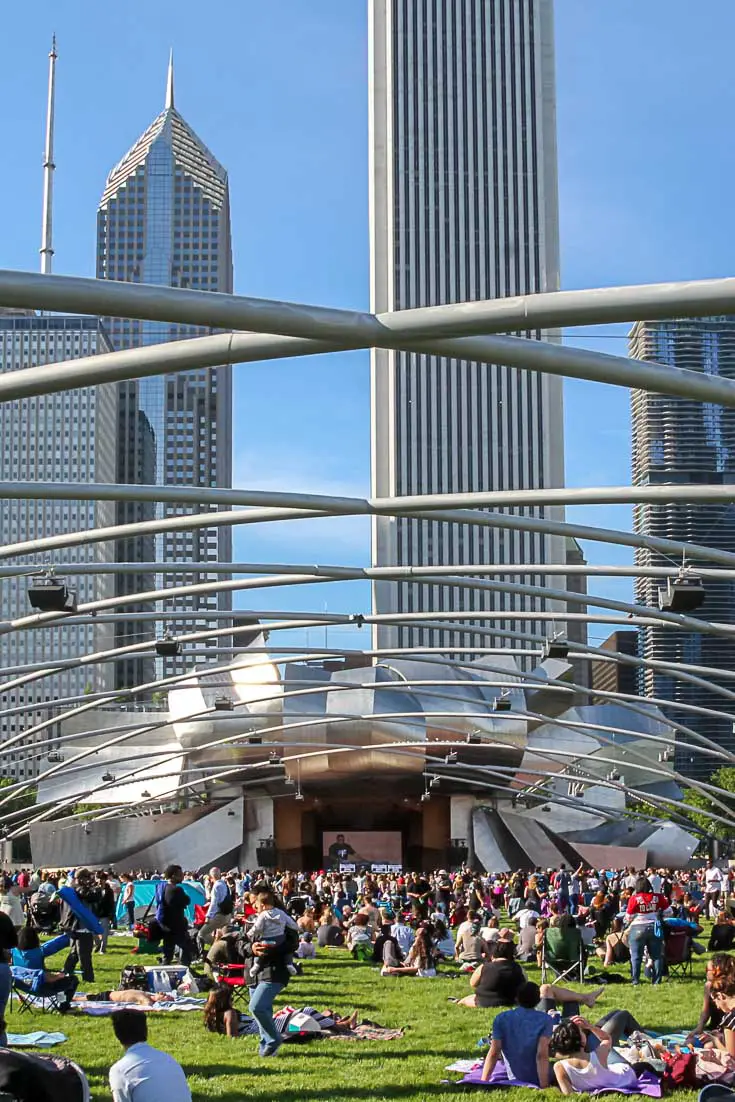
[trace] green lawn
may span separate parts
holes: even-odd
[[[468,991],[467,979],[382,979],[374,966],[356,963],[343,951],[322,952],[317,960],[305,962],[305,976],[294,978],[278,1002],[329,1008],[348,1013],[353,1010],[388,1027],[406,1027],[405,1038],[390,1042],[314,1041],[304,1045],[284,1045],[275,1059],[262,1060],[257,1057],[257,1037],[229,1039],[204,1032],[200,1013],[149,1015],[150,1041],[173,1054],[185,1068],[195,1100],[221,1099],[227,1102],[276,1099],[282,1102],[323,1099],[380,1102],[387,1099],[440,1100],[458,1096],[454,1088],[441,1085],[447,1063],[477,1054],[476,1040],[490,1031],[492,1012],[460,1008],[446,999]],[[18,1014],[15,1010],[9,1016],[9,1029],[17,1033],[42,1028],[66,1032],[70,1040],[53,1051],[75,1059],[90,1077],[94,1102],[110,1098],[106,1072],[120,1053],[108,1019],[73,1015]],[[662,987],[610,985],[598,1004],[600,1012],[617,1007],[629,1008],[644,1026],[663,1032],[693,1025],[697,1019],[704,979],[704,958],[696,958],[694,981],[667,981]],[[107,957],[95,957],[96,989],[116,986],[122,966],[131,961],[131,938],[112,939]],[[493,1091],[492,1098],[498,1101],[512,1093]],[[527,1090],[525,1102],[539,1094]],[[520,1091],[512,1091],[514,1098],[524,1102]],[[537,969],[530,968],[531,978],[538,978]],[[694,1096],[679,1093],[682,1102]]]

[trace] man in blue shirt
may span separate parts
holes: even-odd
[[[191,1094],[182,1068],[173,1057],[150,1046],[147,1042],[147,1024],[145,1012],[122,1008],[111,1015],[115,1035],[125,1050],[123,1057],[112,1066],[109,1073],[109,1082],[114,1102],[191,1102]]]
[[[516,998],[518,1005],[511,1010],[499,1013],[493,1021],[491,1046],[484,1063],[481,1077],[483,1081],[489,1080],[501,1056],[505,1062],[508,1078],[523,1083],[535,1084],[545,1090],[549,1085],[549,1040],[554,1024],[550,1016],[535,1009],[540,999],[540,990],[537,984],[527,981],[519,988]]]

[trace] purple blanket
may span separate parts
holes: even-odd
[[[488,1088],[499,1087],[524,1087],[534,1089],[539,1089],[536,1084],[509,1079],[504,1061],[500,1060],[494,1070],[490,1080],[486,1082],[481,1081],[482,1064],[468,1073],[459,1081],[461,1085],[468,1085]],[[589,1093],[593,1095],[599,1095],[607,1093],[634,1094],[639,1094],[654,1098],[660,1098],[662,1094],[660,1082],[652,1073],[645,1071],[638,1076],[638,1086],[634,1089],[607,1088]]]

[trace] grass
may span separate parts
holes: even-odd
[[[317,960],[304,962],[305,975],[293,979],[277,1004],[312,1005],[348,1013],[352,1011],[388,1027],[406,1027],[404,1038],[388,1042],[322,1040],[300,1045],[285,1045],[271,1061],[257,1058],[257,1037],[230,1039],[205,1032],[199,1012],[148,1015],[150,1043],[173,1054],[185,1068],[195,1102],[256,1100],[303,1102],[328,1098],[336,1102],[444,1100],[458,1096],[456,1089],[439,1081],[458,1077],[443,1070],[453,1060],[477,1056],[476,1040],[489,1033],[494,1012],[461,1008],[447,1001],[448,996],[461,996],[468,991],[467,979],[381,978],[375,966],[353,962],[344,951],[321,951]],[[63,1018],[36,1013],[19,1015],[15,1009],[7,1016],[11,1032],[28,1032],[40,1028],[64,1031],[70,1039],[52,1051],[73,1058],[89,1076],[94,1102],[109,1102],[108,1069],[121,1053],[108,1019],[73,1014]],[[628,1008],[645,1027],[662,1032],[694,1026],[701,1006],[705,957],[697,957],[694,966],[694,980],[666,980],[661,987],[610,985],[598,1004],[600,1014],[617,1007]],[[117,986],[122,965],[132,962],[130,938],[112,938],[106,957],[95,956],[96,989]],[[492,1091],[494,1102],[539,1100],[537,1091]],[[678,1092],[676,1096],[687,1102],[695,1095]],[[531,966],[528,977],[538,980],[538,970]]]

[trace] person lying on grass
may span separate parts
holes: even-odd
[[[251,1025],[252,1019],[236,1010],[232,1004],[233,994],[231,987],[222,985],[214,989],[209,993],[204,1010],[204,1024],[206,1030],[233,1038],[252,1033]],[[358,1021],[357,1010],[348,1018],[327,1010],[325,1014],[335,1021],[331,1029],[338,1032],[354,1029]]]

